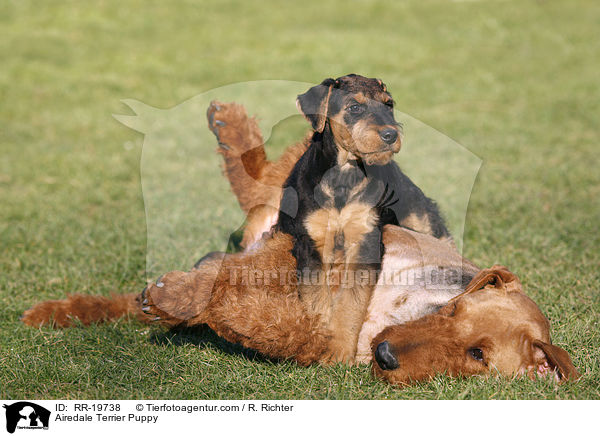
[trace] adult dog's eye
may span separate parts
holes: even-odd
[[[364,105],[354,104],[347,108],[347,111],[352,114],[359,114],[363,112],[364,110]]]
[[[469,355],[476,360],[481,361],[483,361],[483,351],[479,348],[470,348],[468,351]]]

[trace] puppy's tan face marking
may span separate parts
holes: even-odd
[[[363,159],[367,164],[386,164],[392,159],[393,155],[401,149],[402,133],[401,127],[396,122],[393,115],[393,101],[387,92],[377,92],[368,96],[360,92],[355,94],[348,94],[343,96],[340,102],[332,102],[329,123],[336,143],[340,149],[339,153],[348,157],[345,153],[350,153],[351,157]]]
[[[381,80],[367,78],[355,75],[349,75],[334,79],[327,79],[298,97],[297,104],[300,110],[311,123],[315,131],[323,133],[329,124],[335,143],[342,154],[340,165],[350,159],[361,159],[367,164],[383,165],[389,163],[394,153],[398,152],[401,146],[402,128],[395,120],[393,111],[394,101]]]

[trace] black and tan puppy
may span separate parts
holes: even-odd
[[[392,97],[380,80],[350,75],[334,79],[327,79],[297,98],[299,109],[311,123],[314,130],[308,149],[298,161],[284,185],[284,192],[275,230],[292,236],[294,242],[292,251],[300,278],[298,291],[309,312],[321,314],[339,343],[334,348],[340,353],[335,360],[351,360],[356,353],[356,342],[381,262],[384,247],[381,238],[383,226],[387,224],[397,225],[413,216],[428,224],[432,234],[437,238],[449,236],[435,204],[402,173],[392,157],[401,147],[402,130],[394,117]]]

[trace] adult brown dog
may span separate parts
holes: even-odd
[[[483,279],[474,280],[464,295],[455,300],[450,299],[464,290],[463,278],[475,275],[479,269],[458,255],[448,242],[393,226],[386,226],[382,235],[386,251],[380,278],[401,271],[416,271],[421,276],[454,268],[458,273],[441,281],[433,291],[425,282],[404,287],[394,284],[391,288],[381,281],[376,288],[360,335],[363,343],[383,329],[373,342],[373,353],[365,354],[358,345],[357,359],[365,361],[374,356],[376,374],[394,383],[402,384],[445,371],[452,375],[481,373],[495,371],[505,374],[543,374],[554,368],[561,379],[575,378],[577,373],[566,353],[549,343],[549,327],[545,318],[527,297],[506,297],[506,295],[523,295],[514,288],[515,279],[496,280],[498,268],[482,272]],[[270,237],[258,240],[254,235],[251,250],[233,255],[213,255],[189,273],[173,272],[166,275],[145,294],[145,305],[151,315],[167,325],[193,325],[205,323],[226,339],[258,350],[271,357],[294,358],[301,364],[340,361],[330,324],[320,314],[308,311],[297,295],[297,284],[290,280],[296,270],[296,259],[291,254],[294,242],[289,234],[279,232]],[[42,303],[25,313],[24,321],[35,326],[53,318],[57,324],[67,324],[71,316],[86,322],[110,318],[125,313],[134,313],[142,319],[142,313],[131,296],[124,296],[118,301],[96,297],[78,296],[63,301]],[[498,319],[513,326],[516,312],[521,320],[518,329],[496,330],[483,338],[465,334],[481,324],[484,328],[487,312],[500,314]],[[258,159],[253,159],[246,152],[239,155],[244,170],[254,163],[259,175],[264,169]],[[235,127],[233,119],[216,115],[212,106],[211,125]],[[229,172],[229,176],[240,201],[244,205],[244,189]],[[491,311],[501,296],[511,302],[499,306],[512,307],[512,311]],[[224,138],[226,129],[222,129],[219,138],[224,150],[240,150]],[[427,340],[403,342],[410,331]],[[439,327],[448,328],[455,335],[439,335]],[[259,228],[265,224],[250,214],[249,229],[255,218]],[[486,295],[490,298],[478,297],[479,305],[471,302],[474,295]],[[479,308],[473,311],[451,309],[462,306]],[[286,167],[270,164],[284,175]],[[505,283],[513,283],[510,293],[503,288]],[[516,333],[527,340],[513,342]],[[281,192],[281,187],[273,186],[273,193]],[[504,290],[504,294],[491,292],[496,288]],[[247,137],[242,134],[237,137],[242,143]],[[226,156],[226,165],[236,164]],[[260,149],[249,153],[260,157]],[[385,328],[400,321],[405,324]],[[431,359],[424,364],[422,358],[427,356]],[[244,277],[261,278],[253,281]]]
[[[375,374],[395,384],[404,384],[444,372],[450,375],[467,375],[481,373],[497,373],[509,376],[515,375],[544,376],[552,372],[559,380],[574,380],[579,376],[567,353],[550,342],[549,324],[535,303],[524,294],[519,279],[504,267],[500,266],[482,270],[458,254],[450,240],[444,236],[436,238],[426,219],[411,215],[401,224],[405,229],[386,225],[382,239],[386,248],[380,279],[371,299],[357,346],[356,361],[369,362],[373,356],[377,364],[373,365]],[[219,151],[225,159],[225,172],[241,205],[248,213],[243,242],[250,245],[272,226],[282,194],[282,185],[298,158],[306,149],[306,141],[289,148],[277,162],[267,162],[260,131],[254,119],[248,117],[241,105],[214,102],[208,110],[209,126],[216,134],[220,144]],[[397,282],[397,277],[432,277],[436,275],[454,275],[454,279],[412,283]],[[474,277],[469,284],[461,283],[460,277]],[[411,227],[421,231],[417,233],[406,229]]]

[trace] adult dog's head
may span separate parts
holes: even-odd
[[[366,78],[358,75],[351,74],[337,79],[326,79],[319,85],[313,87],[297,98],[297,104],[299,109],[311,124],[315,131],[332,135],[340,156],[337,161],[343,162],[348,159],[361,159],[367,164],[384,165],[392,159],[393,154],[399,151],[401,146],[402,129],[400,124],[395,121],[393,109],[395,103],[382,80]]]
[[[553,375],[559,381],[579,378],[578,373],[566,351],[551,344],[548,321],[534,302],[523,293],[518,278],[504,267],[497,266],[480,271],[474,278],[464,293],[454,298],[438,312],[412,322],[386,328],[372,342],[374,357],[373,369],[376,375],[394,384],[402,385],[429,378],[439,372],[452,376],[483,374],[501,374],[507,376],[519,376],[526,375],[530,377]]]

